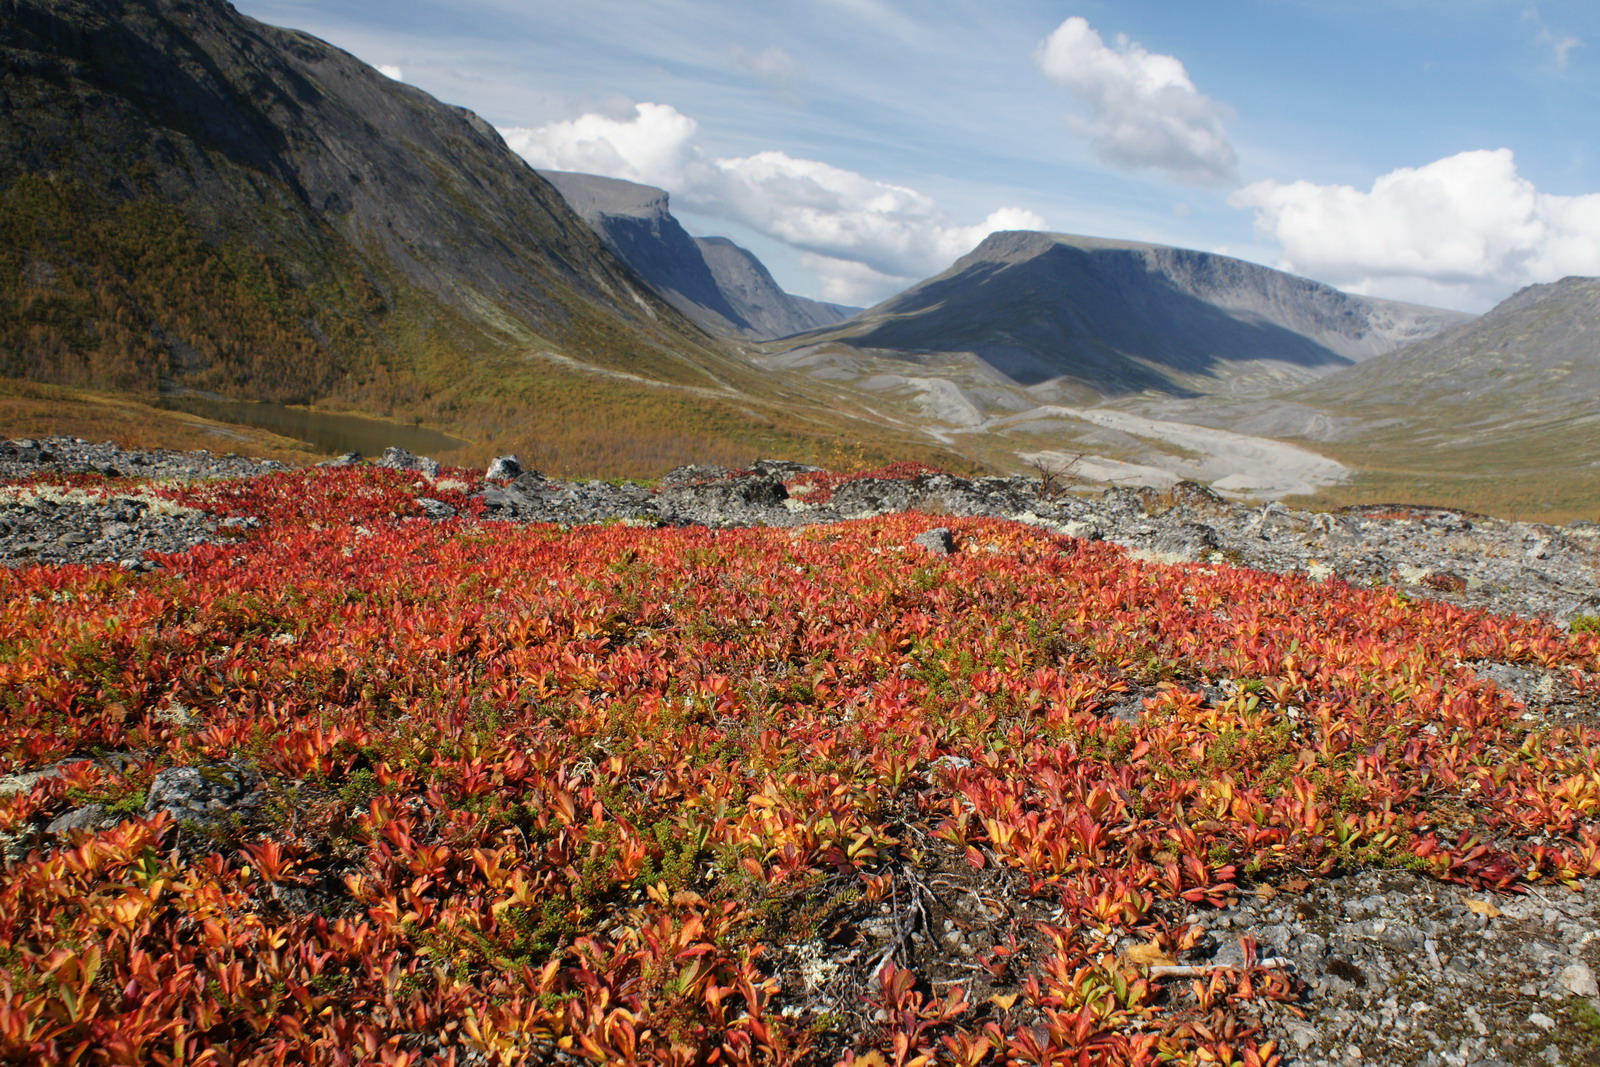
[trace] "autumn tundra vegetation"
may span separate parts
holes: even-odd
[[[1345,584],[1215,565],[1168,566],[1008,521],[901,514],[825,526],[730,529],[490,524],[446,471],[430,492],[461,512],[445,522],[424,518],[410,473],[361,467],[150,487],[173,502],[255,521],[143,571],[96,565],[0,569],[0,770],[8,775],[0,806],[0,1058],[65,1064],[648,1063],[653,1064],[1276,1064],[1262,1012],[1294,1009],[1299,979],[1247,943],[1237,965],[1184,965],[1203,916],[1262,886],[1297,888],[1352,869],[1403,868],[1485,893],[1588,880],[1600,870],[1595,728],[1537,721],[1471,669],[1479,661],[1540,666],[1592,695],[1600,675],[1600,636]],[[222,798],[196,808],[163,803],[181,776]],[[937,555],[913,540],[934,524],[950,529],[956,551]],[[95,477],[38,475],[38,480],[103,490]]]

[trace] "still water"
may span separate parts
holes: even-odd
[[[185,396],[162,398],[159,406],[229,423],[246,425],[305,442],[320,452],[335,455],[353,451],[368,457],[378,457],[388,446],[396,446],[419,454],[436,455],[464,447],[468,443],[433,430],[366,417],[317,411],[268,403],[244,402]]]

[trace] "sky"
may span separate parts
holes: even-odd
[[[473,109],[535,166],[604,174],[666,188],[675,214],[693,234],[727,236],[755,252],[792,293],[867,306],[947,267],[995,229],[1033,229],[1158,242],[1238,256],[1361,293],[1480,312],[1525,285],[1600,271],[1600,7],[1594,0],[1237,0],[1207,4],[1152,0],[557,0],[234,0],[245,15],[310,32],[444,101]]]

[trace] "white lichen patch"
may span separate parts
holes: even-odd
[[[797,973],[806,992],[816,992],[826,987],[841,972],[842,966],[834,957],[831,947],[817,938],[796,944],[791,951]]]
[[[48,485],[24,485],[20,486],[0,486],[0,506],[37,507],[40,502],[48,502],[57,506],[76,507],[102,507],[119,497],[135,499],[146,505],[148,514],[172,518],[201,516],[203,512],[176,503],[151,492],[143,486],[114,494],[97,492],[83,489]]]
[[[191,725],[197,720],[193,710],[176,699],[170,699],[167,704],[153,711],[153,716],[160,721],[175,726],[186,727]]]

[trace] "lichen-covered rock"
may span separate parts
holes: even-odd
[[[54,835],[68,834],[77,830],[90,830],[97,829],[113,821],[102,804],[92,803],[75,808],[54,818],[46,827],[46,833]]]
[[[955,550],[955,542],[951,529],[944,527],[938,527],[927,530],[913,538],[914,543],[935,555],[951,555]]]
[[[674,468],[665,475],[661,482],[664,487],[685,486],[721,480],[731,476],[735,473],[729,468],[714,464],[689,464]]]
[[[403,448],[391,446],[386,448],[381,458],[376,462],[376,466],[388,469],[418,472],[431,479],[438,476],[441,464],[429,457],[416,455]]]
[[[776,478],[758,475],[741,475],[702,483],[682,484],[663,487],[655,498],[656,511],[667,521],[708,525],[731,525],[765,521],[765,515],[772,512],[786,520],[790,513],[781,507],[789,495],[783,483]]]
[[[253,807],[262,779],[253,769],[235,763],[214,763],[202,765],[166,768],[156,775],[148,791],[144,810],[147,816],[165,812],[180,820],[190,820],[203,823],[218,820],[228,813]]]
[[[458,513],[456,508],[445,502],[429,497],[418,497],[413,500],[423,512],[425,516],[436,521],[440,521],[456,517]]]

